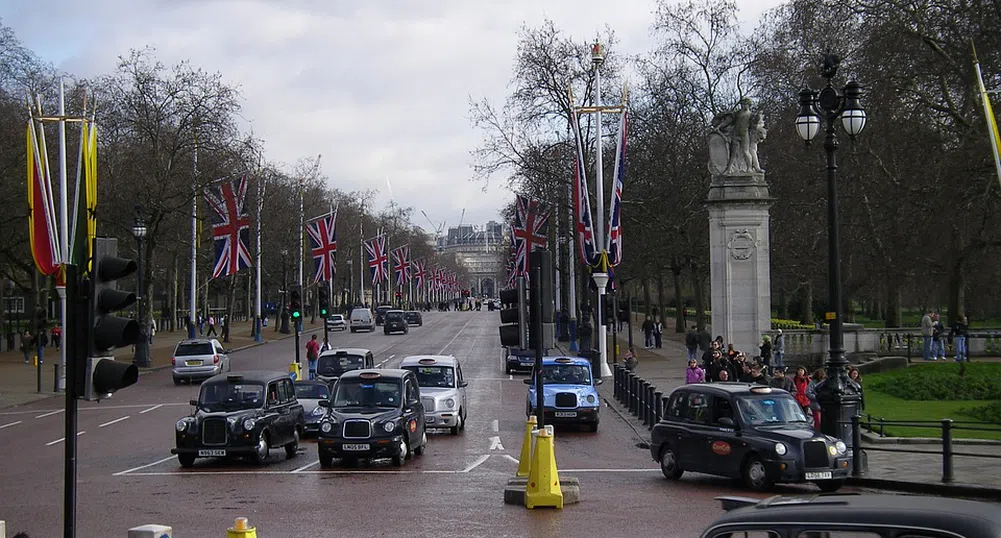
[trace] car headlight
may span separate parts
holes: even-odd
[[[787,448],[785,444],[778,441],[775,445],[775,451],[777,455],[782,456],[786,454],[787,452]]]
[[[320,407],[315,407],[311,413],[314,416],[322,416],[325,412],[324,408]]]
[[[847,452],[847,448],[846,444],[842,441],[838,440],[835,445],[836,450],[838,455],[843,455]]]
[[[175,425],[175,427],[178,432],[182,432],[186,430],[188,426],[189,422],[188,419],[179,419]]]
[[[245,430],[249,431],[253,430],[256,424],[256,422],[253,418],[249,418],[244,420],[242,425]]]
[[[587,403],[592,404],[594,404],[596,400],[594,396],[590,394],[586,396],[586,399]]]
[[[383,424],[383,429],[388,433],[389,433],[393,432],[396,426],[395,421],[388,421]]]
[[[321,432],[324,433],[330,433],[333,428],[333,425],[329,422],[323,422],[320,427]]]
[[[452,398],[447,398],[444,403],[446,408],[450,409],[454,408],[455,404],[455,400]]]

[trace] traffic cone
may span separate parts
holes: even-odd
[[[249,526],[248,518],[244,517],[237,517],[234,523],[234,526],[228,529],[226,538],[257,538],[256,532],[256,528]]]
[[[554,451],[554,442],[552,425],[548,425],[543,429],[537,431],[531,467],[525,497],[525,506],[530,509],[538,507],[546,507],[563,508],[563,496],[558,475]]]
[[[532,452],[533,431],[537,426],[537,417],[534,415],[530,415],[526,422],[525,432],[518,465],[516,476],[522,478],[528,478],[531,466]]]
[[[296,362],[289,363],[289,374],[292,380],[294,381],[303,380],[301,373],[301,367],[300,363]]]

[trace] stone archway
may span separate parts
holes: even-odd
[[[497,292],[495,280],[492,278],[485,278],[480,281],[479,285],[480,287],[478,291],[482,295],[486,297],[495,297]]]

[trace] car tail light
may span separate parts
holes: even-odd
[[[213,358],[213,364],[218,364],[220,360],[220,357],[217,355],[216,354]]]
[[[174,366],[176,365],[176,359],[177,358],[173,357],[171,359],[171,365]]]

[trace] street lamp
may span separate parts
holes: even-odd
[[[289,327],[289,314],[287,308],[288,298],[287,265],[287,261],[288,249],[283,249],[280,251],[282,260],[282,302],[279,315],[280,319],[280,327],[279,332],[283,334],[289,334],[291,331]]]
[[[825,434],[837,437],[852,447],[851,418],[858,414],[861,400],[860,388],[847,377],[843,338],[839,240],[839,215],[836,178],[838,141],[836,126],[840,117],[843,129],[853,141],[863,130],[866,124],[866,114],[859,101],[862,90],[857,82],[851,81],[840,91],[833,87],[832,80],[837,71],[840,59],[836,54],[826,54],[823,59],[822,74],[828,84],[818,92],[807,87],[800,91],[800,109],[795,122],[797,132],[808,145],[819,132],[822,122],[826,123],[824,146],[827,157],[828,196],[829,300],[833,317],[830,324],[830,351],[826,364],[827,378],[816,387],[816,396],[821,408],[821,429]]]
[[[136,204],[134,222],[132,231],[137,240],[137,251],[138,265],[137,277],[139,338],[135,345],[134,364],[139,367],[151,367],[151,360],[149,354],[149,342],[147,334],[150,325],[145,321],[143,305],[145,297],[143,287],[143,275],[144,267],[142,253],[142,241],[148,231],[142,217],[141,205]]]
[[[599,330],[598,335],[600,363],[600,373],[601,377],[610,377],[612,373],[607,361],[607,336],[603,316],[602,308],[607,285],[610,278],[609,274],[605,272],[593,272],[592,277],[596,285],[599,297],[597,313]]]
[[[355,302],[353,291],[353,261],[351,258],[351,253],[349,250],[349,259],[347,260],[348,270],[346,278],[348,282],[348,286],[349,296],[347,312],[345,312],[349,314],[351,309]]]

